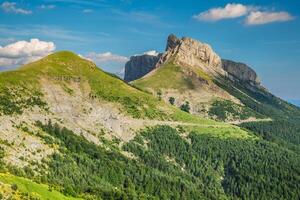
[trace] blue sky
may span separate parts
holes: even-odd
[[[22,46],[29,44],[28,48],[38,45],[42,50],[37,52],[33,57],[36,58],[50,52],[60,50],[70,50],[87,57],[94,59],[97,64],[108,71],[119,73],[130,55],[139,54],[151,50],[164,51],[167,36],[172,32],[180,37],[188,36],[210,44],[217,53],[223,58],[230,59],[246,63],[258,72],[264,85],[274,93],[279,96],[286,99],[300,99],[300,1],[291,0],[279,1],[213,1],[187,0],[181,1],[167,0],[163,1],[151,0],[43,0],[10,0],[0,2],[0,69],[7,69],[31,60],[32,53],[25,52],[7,55],[8,49],[7,45],[11,47]],[[38,41],[29,41],[36,37]]]

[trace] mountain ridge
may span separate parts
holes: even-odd
[[[13,198],[38,199],[57,198],[99,200],[104,199],[186,199],[299,199],[300,134],[299,130],[300,110],[269,93],[263,86],[224,75],[218,61],[212,73],[196,66],[196,59],[185,66],[180,66],[191,52],[181,53],[175,64],[172,59],[175,51],[181,49],[175,41],[173,45],[169,45],[170,58],[141,79],[128,83],[100,69],[93,63],[80,57],[74,53],[65,51],[54,53],[38,61],[26,65],[16,70],[0,73],[0,197],[6,199]],[[208,108],[208,113],[202,116],[195,112],[195,103],[199,103],[199,110]],[[228,112],[238,126],[223,122],[228,120]],[[185,39],[183,49],[187,49],[191,41]],[[203,67],[210,62],[206,61],[199,64]],[[171,102],[169,97],[176,97]],[[200,54],[209,58],[208,54]]]

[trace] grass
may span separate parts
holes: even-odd
[[[175,65],[171,63],[168,63],[163,66],[159,68],[151,75],[135,81],[133,83],[136,87],[145,89],[151,86],[152,89],[158,90],[161,88],[179,89],[180,90],[186,89],[192,87],[190,81],[184,77],[183,70],[182,72],[182,67]]]
[[[158,68],[151,74],[150,75],[132,82],[132,84],[137,87],[146,90],[150,88],[155,90],[157,91],[161,89],[161,88],[172,89],[176,89],[180,91],[182,91],[188,89],[192,90],[196,88],[197,82],[197,77],[199,77],[207,81],[211,81],[211,77],[207,74],[199,67],[198,68],[194,67],[186,67],[184,68],[175,64],[174,65],[171,61]],[[192,73],[196,76],[194,76],[186,75],[185,69],[189,74]]]
[[[173,113],[171,115],[172,120],[177,121],[188,123],[196,123],[210,125],[223,125],[226,123],[219,122],[212,120],[199,117],[188,113],[180,110],[174,107],[173,109]]]
[[[20,86],[27,86],[23,90],[35,92],[40,91],[39,82],[40,78],[45,77],[51,79],[62,86],[68,93],[72,93],[65,85],[71,80],[75,79],[82,83],[83,82],[88,82],[91,88],[92,95],[98,98],[111,102],[119,103],[125,112],[136,118],[163,118],[165,114],[159,110],[162,104],[157,101],[155,97],[141,91],[130,86],[121,80],[112,76],[98,68],[95,64],[87,60],[81,58],[72,52],[63,51],[48,56],[38,61],[26,65],[14,71],[0,73],[0,96],[6,88],[12,88],[15,90],[21,91]],[[29,95],[21,94],[22,99]]]
[[[68,197],[59,192],[55,190],[49,191],[49,186],[44,184],[39,184],[25,178],[19,177],[6,173],[7,174],[1,173],[0,174],[0,183],[7,184],[11,185],[16,184],[18,189],[16,190],[21,193],[25,193],[29,194],[29,196],[33,197],[37,197],[38,199],[45,200],[50,200],[48,199],[55,200],[79,200],[79,198]],[[0,191],[3,192],[5,191]]]
[[[259,138],[255,136],[250,134],[246,131],[238,127],[228,125],[228,127],[221,127],[223,128],[217,127],[212,127],[214,126],[209,127],[205,127],[187,126],[182,127],[187,131],[189,132],[194,131],[198,133],[199,134],[204,134],[208,135],[212,137],[216,137],[222,139],[257,139]]]
[[[20,99],[24,99],[31,94],[38,94],[42,96],[40,84],[40,79],[44,77],[51,80],[60,85],[69,94],[74,93],[68,87],[68,83],[73,80],[77,80],[82,85],[87,83],[91,89],[91,96],[110,102],[116,103],[123,113],[126,113],[135,118],[155,119],[164,120],[171,120],[189,123],[195,123],[211,125],[217,125],[222,123],[194,116],[178,109],[173,106],[166,104],[150,94],[146,93],[127,84],[123,81],[101,70],[93,63],[78,56],[72,52],[62,51],[48,56],[38,61],[26,65],[14,71],[0,73],[0,98],[6,88],[12,88],[20,93]],[[151,85],[151,86],[161,88],[161,86],[179,88],[188,88],[191,83],[187,83],[181,67],[168,63],[163,67],[159,68],[155,76],[152,76],[151,79],[140,80],[136,83]],[[11,103],[16,106],[17,113],[21,113],[20,110],[32,106],[43,104],[38,101],[29,101],[32,103],[28,106],[15,102]],[[203,73],[201,70],[196,73]],[[5,106],[8,104],[4,102]],[[0,107],[1,109],[1,100]]]

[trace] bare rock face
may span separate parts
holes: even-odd
[[[127,82],[129,82],[140,78],[154,69],[158,61],[162,54],[155,55],[151,55],[145,54],[144,55],[132,56],[125,66],[125,75],[124,80]]]
[[[184,68],[187,67],[199,68],[212,77],[225,76],[232,80],[236,80],[240,81],[247,82],[255,86],[261,85],[257,75],[255,71],[245,64],[223,59],[220,58],[213,50],[210,45],[206,44],[194,39],[186,37],[178,38],[172,34],[168,36],[166,50],[163,54],[155,55],[148,55],[146,54],[138,56],[132,56],[126,64],[125,69],[125,81],[129,82],[140,78],[147,74],[154,69],[159,67],[168,62],[171,62],[175,64]]]
[[[209,74],[213,75],[222,74],[226,74],[222,67],[221,59],[212,49],[208,44],[202,43],[198,41],[191,38],[184,37],[179,40],[175,35],[171,34],[168,38],[166,49],[166,52],[162,56],[156,66],[157,67],[164,63],[168,61],[172,61],[176,64],[182,66],[200,67],[201,69]]]
[[[168,36],[167,42],[166,51],[173,49],[180,43],[180,39],[179,39],[173,34],[172,34]]]
[[[232,79],[237,79],[241,81],[248,82],[255,85],[260,85],[260,81],[255,71],[245,64],[243,63],[236,62],[229,60],[222,59],[222,66],[224,70],[228,73],[228,77]]]

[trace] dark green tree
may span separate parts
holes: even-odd
[[[175,98],[173,97],[169,97],[169,103],[172,105],[174,105],[175,101]]]
[[[188,101],[187,101],[183,104],[182,104],[180,108],[181,110],[189,113],[190,111],[190,106]]]

